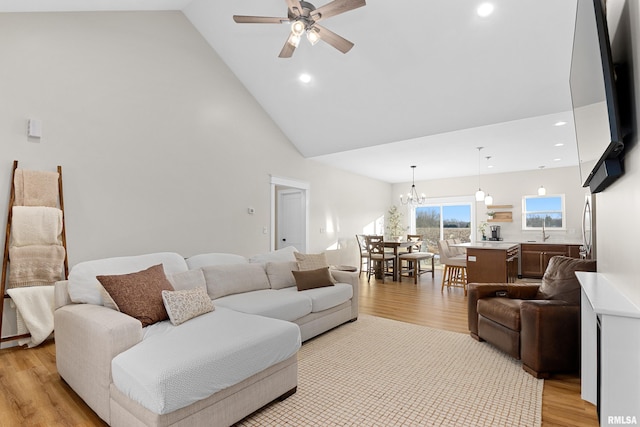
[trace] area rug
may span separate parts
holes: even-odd
[[[520,363],[485,343],[479,343],[466,334],[456,333],[361,314],[359,319],[322,335],[304,344],[299,352],[299,369],[297,393],[280,402],[275,402],[240,422],[238,426],[507,426],[541,426],[541,416],[543,380],[536,379],[524,372]]]

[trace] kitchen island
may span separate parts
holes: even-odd
[[[518,276],[518,261],[520,244],[496,241],[488,242],[467,243],[455,245],[466,248],[467,264],[467,279],[468,283],[504,283],[515,282]]]

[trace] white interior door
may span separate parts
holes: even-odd
[[[289,246],[293,246],[300,251],[304,251],[306,247],[306,208],[305,191],[298,189],[284,189],[276,191],[278,200],[276,209],[277,223],[277,230],[276,249],[280,249]]]

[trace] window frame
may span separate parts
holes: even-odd
[[[522,197],[522,215],[521,222],[523,231],[539,231],[543,229],[543,226],[535,227],[527,226],[527,214],[533,214],[538,213],[542,214],[547,213],[561,213],[562,227],[556,227],[549,225],[545,225],[545,230],[549,230],[566,231],[567,224],[566,211],[565,194],[551,194],[542,196],[538,195],[526,195]],[[527,204],[527,200],[534,199],[541,199],[543,198],[560,198],[561,204],[561,210],[529,211],[526,210]]]
[[[435,206],[440,206],[441,212],[442,213],[443,206],[448,206],[469,205],[471,209],[470,212],[470,239],[472,243],[476,243],[476,233],[472,230],[476,230],[477,226],[476,215],[476,202],[474,196],[452,196],[454,197],[429,198],[422,204],[415,206],[408,206],[409,229],[412,235],[416,233],[416,208]],[[441,214],[440,218],[440,239],[443,239],[443,217]]]

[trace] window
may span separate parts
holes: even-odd
[[[472,212],[473,201],[460,198],[453,198],[448,199],[428,201],[426,204],[413,208],[410,215],[411,221],[411,232],[422,235],[429,252],[438,253],[438,249],[437,242],[442,239],[459,239],[463,242],[469,242],[473,233]]]
[[[564,230],[566,225],[565,222],[565,204],[564,195],[549,195],[545,196],[524,196],[522,204],[522,230],[537,230],[542,229],[543,225],[547,229],[553,229]]]

